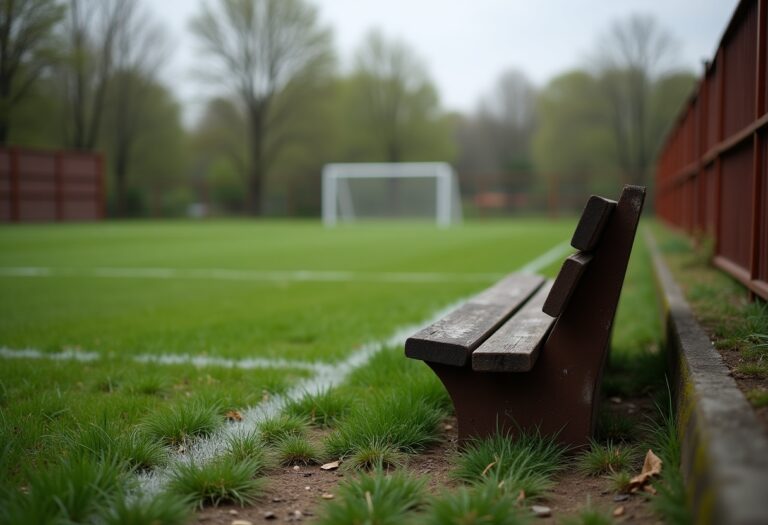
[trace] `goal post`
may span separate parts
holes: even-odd
[[[400,218],[429,218],[434,220],[438,226],[445,227],[462,222],[462,215],[458,181],[454,171],[449,164],[437,162],[416,162],[412,163],[337,163],[324,166],[322,177],[322,215],[324,226],[332,227],[341,222],[351,222],[363,219]]]

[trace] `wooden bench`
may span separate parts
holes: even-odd
[[[599,398],[599,390],[615,313],[645,195],[645,188],[626,185],[618,202],[595,196],[590,197],[570,243],[579,251],[567,258],[553,283],[538,275],[511,274],[465,303],[445,317],[408,338],[405,345],[405,356],[424,361],[437,375],[447,389],[455,407],[460,442],[500,431],[512,433],[537,429],[545,435],[556,435],[559,442],[579,446],[586,444],[593,434]]]

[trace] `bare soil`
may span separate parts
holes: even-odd
[[[324,471],[318,465],[295,467],[282,467],[267,474],[268,487],[264,497],[255,505],[244,508],[231,505],[224,505],[217,508],[207,508],[198,513],[193,523],[204,525],[231,525],[239,520],[244,525],[247,521],[253,524],[301,522],[311,523],[316,520],[321,506],[327,498],[336,498],[339,482],[355,474],[344,470]],[[609,513],[616,513],[614,520],[618,523],[647,525],[661,523],[653,513],[649,500],[653,497],[645,494],[619,495],[612,491],[609,479],[581,475],[570,466],[556,478],[556,485],[545,502],[537,503],[551,508],[551,516],[533,521],[542,525],[556,524],[565,516],[573,514],[589,503],[593,506]],[[406,468],[413,474],[428,477],[428,491],[434,494],[458,485],[449,475],[452,465],[451,459],[456,457],[457,432],[455,419],[451,418],[443,423],[443,442],[410,459]],[[640,418],[651,416],[654,409],[649,399],[636,399],[606,402],[609,410]]]

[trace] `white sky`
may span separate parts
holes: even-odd
[[[701,72],[701,60],[711,58],[738,0],[389,0],[309,0],[318,6],[322,21],[333,29],[336,49],[343,67],[349,64],[351,56],[365,34],[372,28],[380,28],[385,34],[400,37],[411,45],[427,65],[440,93],[443,107],[471,112],[480,97],[491,89],[501,72],[509,68],[521,69],[538,87],[567,69],[583,65],[601,33],[616,19],[634,13],[653,14],[679,42],[679,64]],[[164,77],[184,105],[187,121],[199,112],[212,88],[201,83],[191,70],[201,67],[195,43],[188,30],[188,21],[199,9],[202,0],[145,0],[146,4],[161,18],[168,32],[172,53]]]

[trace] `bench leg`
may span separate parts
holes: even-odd
[[[467,440],[477,437],[486,437],[499,431],[513,435],[519,432],[539,432],[543,435],[556,436],[557,441],[566,445],[579,447],[587,445],[593,434],[596,417],[598,399],[595,399],[595,382],[594,373],[583,374],[579,367],[571,368],[564,376],[562,367],[555,368],[540,357],[534,370],[528,373],[513,373],[475,372],[471,368],[428,363],[446,388],[453,402],[458,422],[459,444],[466,444]]]

